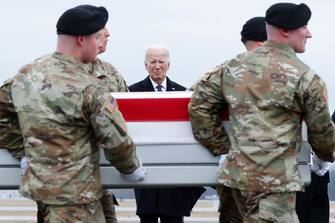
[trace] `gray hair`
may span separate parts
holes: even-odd
[[[168,63],[170,63],[170,57],[168,48],[163,45],[159,44],[153,44],[155,45],[151,45],[146,48],[145,53],[145,59],[144,61],[146,65],[148,54],[149,56],[150,51],[155,50],[164,50],[166,53],[166,58]]]

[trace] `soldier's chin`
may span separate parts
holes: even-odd
[[[95,57],[89,58],[82,58],[82,62],[85,64],[94,62],[96,60],[97,56],[97,54]]]
[[[294,48],[294,51],[297,53],[304,53],[306,48],[304,47],[306,46],[300,46],[302,47],[298,47]]]
[[[106,51],[106,47],[99,47],[98,53],[99,52],[98,54],[104,53]]]

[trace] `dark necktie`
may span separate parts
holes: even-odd
[[[162,92],[162,90],[163,86],[161,85],[157,85],[156,88],[158,92]]]

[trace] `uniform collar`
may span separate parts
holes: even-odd
[[[106,71],[104,66],[103,61],[97,58],[94,62],[91,63],[92,67],[93,71],[94,69],[93,75],[98,78],[103,78],[107,76],[107,71]]]
[[[54,52],[52,55],[52,57],[56,58],[56,59],[64,61],[68,63],[74,64],[74,65],[79,67],[81,68],[90,74],[92,73],[92,63],[88,63],[86,64],[82,62],[71,56],[65,55],[62,54],[58,52]]]
[[[280,43],[268,40],[268,41],[265,42],[263,46],[267,47],[274,48],[290,53],[294,54],[294,55],[296,54],[292,47],[290,45],[282,43]]]

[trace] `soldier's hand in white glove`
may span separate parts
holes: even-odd
[[[26,156],[25,156],[21,158],[20,165],[21,170],[20,168],[20,170],[21,176],[25,175],[26,172],[28,167],[28,160]]]
[[[224,164],[225,163],[227,154],[222,154],[224,155],[220,155],[219,163],[219,167],[222,167]]]
[[[324,161],[320,159],[314,154],[313,153],[312,161],[312,165],[311,169],[319,176],[323,176],[329,169],[331,165],[331,162],[325,161]]]
[[[224,155],[220,155],[220,160],[219,158],[218,166],[216,170],[217,174],[219,174],[222,170],[222,168],[225,162],[226,162],[226,158],[227,154],[222,154]]]
[[[121,177],[125,180],[131,182],[141,181],[145,179],[146,173],[146,171],[145,167],[142,166],[142,163],[139,168],[136,169],[133,173],[129,174],[121,174]]]

